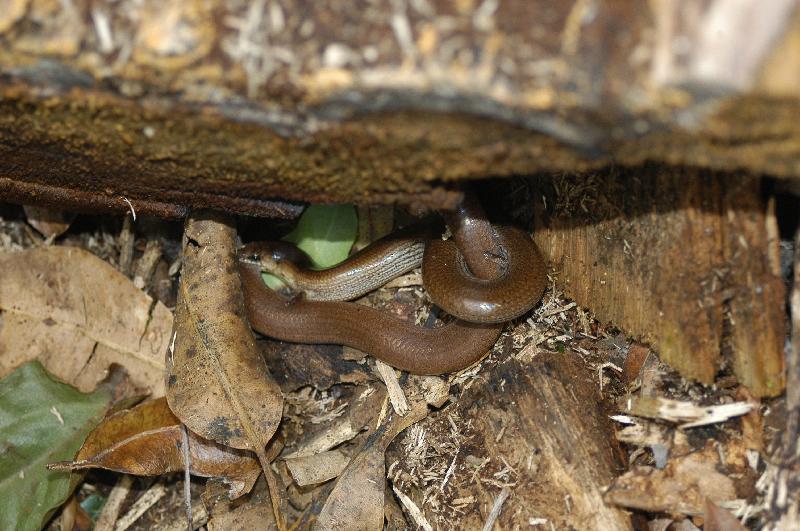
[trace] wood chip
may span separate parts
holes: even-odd
[[[284,456],[285,460],[311,456],[331,449],[346,441],[353,439],[360,432],[352,426],[351,418],[347,417],[339,420],[330,427],[304,443],[302,446],[298,446],[296,450]]]
[[[727,474],[720,472],[720,456],[714,445],[709,445],[702,450],[683,456],[670,458],[665,468],[661,470],[648,466],[635,467],[615,480],[604,496],[606,502],[620,506],[651,512],[665,512],[671,514],[700,515],[704,513],[707,497],[721,505],[725,502],[736,501],[736,491],[733,481]]]
[[[726,404],[707,406],[702,406],[687,402],[662,398],[654,398],[643,397],[625,399],[623,406],[626,412],[633,415],[650,418],[665,420],[676,423],[680,423],[679,428],[684,429],[723,422],[731,418],[747,414],[756,406],[751,402],[735,402]]]
[[[404,415],[408,412],[409,408],[408,402],[401,386],[398,381],[395,369],[380,360],[376,360],[376,368],[387,389],[390,401],[394,410],[400,415]]]

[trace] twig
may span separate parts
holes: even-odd
[[[144,251],[136,266],[133,278],[134,285],[138,288],[142,289],[149,284],[158,263],[162,255],[162,246],[160,241],[156,239],[152,239],[147,241]]]
[[[157,483],[136,500],[136,501],[122,518],[121,517],[114,528],[115,531],[124,531],[130,527],[136,520],[163,497],[167,492],[165,487],[162,483]]]
[[[186,513],[188,531],[193,531],[191,497],[191,466],[188,431],[185,425],[181,425],[184,467],[184,487],[183,491],[184,497],[184,505]]]
[[[122,475],[112,489],[102,509],[95,526],[95,531],[112,531],[118,518],[121,507],[128,495],[133,481],[133,477],[129,475]]]
[[[496,521],[499,516],[503,506],[510,494],[510,490],[508,487],[504,487],[495,500],[489,515],[482,530],[485,531],[491,531]]]
[[[120,251],[119,262],[118,269],[126,276],[130,275],[134,249],[135,236],[132,224],[131,217],[126,215],[123,221],[123,225],[118,240]]]
[[[416,524],[416,525],[420,527],[425,531],[432,531],[433,529],[431,525],[427,520],[420,509],[409,497],[400,491],[397,487],[393,485],[393,490],[396,495]]]

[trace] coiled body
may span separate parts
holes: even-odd
[[[540,298],[546,285],[546,269],[544,261],[529,236],[517,228],[495,227],[492,238],[505,253],[496,263],[501,264],[499,277],[487,280],[474,277],[452,242],[432,239],[429,231],[413,231],[379,240],[334,268],[322,271],[311,271],[299,267],[275,246],[268,243],[249,244],[241,254],[240,269],[248,317],[254,329],[273,338],[291,342],[344,344],[363,351],[393,366],[417,374],[439,374],[467,367],[482,357],[493,346],[502,329],[502,323],[526,313]],[[333,302],[328,299],[350,300],[373,290],[398,275],[421,264],[423,268],[423,281],[433,301],[460,319],[438,328],[421,328],[375,309],[353,303]],[[303,295],[288,299],[266,287],[259,274],[262,268],[282,276],[292,289],[302,291]]]

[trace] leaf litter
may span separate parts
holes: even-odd
[[[459,458],[471,465],[465,471],[488,486],[507,473],[462,452],[470,431],[470,420],[454,417],[448,405],[423,424],[413,422],[429,413],[424,401],[438,408],[453,400],[494,364],[502,361],[503,349],[499,349],[484,362],[442,381],[424,381],[405,375],[392,379],[393,399],[391,404],[381,379],[390,379],[388,370],[376,371],[366,359],[346,366],[324,362],[331,354],[319,346],[303,349],[259,339],[256,346],[266,350],[281,350],[281,357],[266,357],[273,372],[298,357],[312,362],[304,373],[302,363],[292,366],[290,379],[281,378],[286,404],[282,423],[273,436],[261,435],[259,442],[272,441],[267,458],[289,497],[284,511],[300,528],[345,526],[377,530],[385,519],[405,518],[425,527],[436,520],[450,502],[457,511],[470,511],[478,501],[469,497],[458,498],[450,486],[464,480]],[[707,413],[712,424],[701,429],[686,427],[686,438],[659,417],[635,419],[640,431],[624,433],[634,474],[621,476],[615,485],[624,485],[631,499],[613,499],[617,490],[610,488],[607,501],[635,508],[637,499],[651,498],[647,510],[665,511],[668,523],[678,522],[681,516],[729,522],[727,510],[746,520],[757,513],[758,494],[742,499],[749,481],[751,491],[760,462],[762,414],[752,407],[740,422],[752,441],[737,445],[734,423]],[[688,385],[647,354],[641,366],[629,367],[640,347],[617,332],[602,328],[588,314],[552,289],[532,319],[517,323],[504,339],[516,359],[533,359],[540,353],[569,349],[583,354],[608,394],[620,398],[627,392],[649,399],[680,401],[683,408],[673,422],[686,422],[690,415],[701,417],[711,406],[735,403],[724,385],[714,400],[699,386]],[[203,483],[192,485],[194,502],[209,511],[193,510],[194,529],[208,522],[208,529],[239,529],[273,525],[271,502],[263,481],[239,502],[228,502],[229,486],[221,490],[222,502],[212,502],[216,479],[206,481],[203,501],[198,503]],[[367,304],[383,305],[412,319],[426,317],[419,288],[414,283],[395,292],[382,291],[364,298]],[[180,495],[164,491],[160,480],[146,492],[162,493],[149,513],[168,514],[164,527],[180,529]],[[109,440],[81,457],[86,461],[125,450],[124,431],[109,430]],[[80,342],[80,337],[66,336],[33,350],[53,352]],[[387,474],[384,453],[394,437],[408,424],[414,424],[395,444]],[[406,472],[423,474],[426,496],[419,498],[420,487],[405,482]],[[226,333],[204,330],[199,344],[213,346]],[[162,358],[174,336],[176,352],[188,359],[187,351],[168,328]],[[402,418],[392,404],[402,404],[396,383],[411,410]],[[399,448],[417,468],[409,470],[395,460]],[[128,511],[127,520],[136,528],[147,528],[147,512],[138,521]],[[680,488],[693,495],[679,503],[666,503]],[[627,389],[616,372],[602,369],[610,364],[625,368]],[[708,496],[708,478],[714,479],[722,496]],[[204,313],[217,307],[195,298],[192,303]],[[131,440],[147,440],[147,430],[126,432]],[[235,429],[217,431],[219,439],[236,440]],[[441,422],[451,432],[443,440],[436,434],[436,425]],[[178,470],[184,463],[171,453],[167,465]],[[20,313],[3,308],[3,325]],[[718,438],[718,444],[701,443],[693,433],[705,433],[703,441]],[[106,344],[88,334],[82,334],[95,342],[95,350]],[[232,426],[230,410],[220,426]],[[392,489],[406,510],[402,516]],[[511,487],[511,494],[507,506],[519,494]],[[324,377],[314,376],[314,367],[321,368]],[[189,446],[203,439],[194,433]],[[123,356],[120,363],[126,367],[132,363]],[[0,350],[0,364],[9,353]],[[426,388],[429,400],[418,398]],[[203,241],[190,237],[189,246]],[[374,395],[368,407],[360,403]],[[490,497],[497,502],[501,488]],[[58,414],[47,412],[58,423]],[[162,427],[168,433],[175,425]],[[387,475],[392,485],[385,489]],[[509,510],[498,504],[498,512]],[[736,395],[736,400],[750,402]]]
[[[164,397],[142,403],[131,409],[118,412],[104,419],[88,436],[73,460],[49,465],[50,469],[80,470],[90,468],[102,468],[128,474],[146,476],[162,475],[185,469],[181,422],[168,407]],[[222,478],[230,486],[229,497],[234,499],[250,491],[261,471],[259,463],[253,453],[224,446],[190,432],[188,436],[191,473],[198,476]]]

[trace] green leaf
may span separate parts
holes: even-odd
[[[32,362],[19,367],[0,382],[0,529],[37,530],[41,528],[55,509],[63,503],[77,484],[78,475],[71,479],[69,472],[46,470],[46,463],[72,459],[87,435],[102,418],[111,401],[109,392],[100,388],[91,394],[84,394],[67,385],[52,380],[38,362]]]
[[[296,226],[284,239],[295,244],[310,256],[314,267],[322,269],[333,266],[346,259],[357,235],[357,218],[356,211],[353,205],[311,205],[305,209]]]

